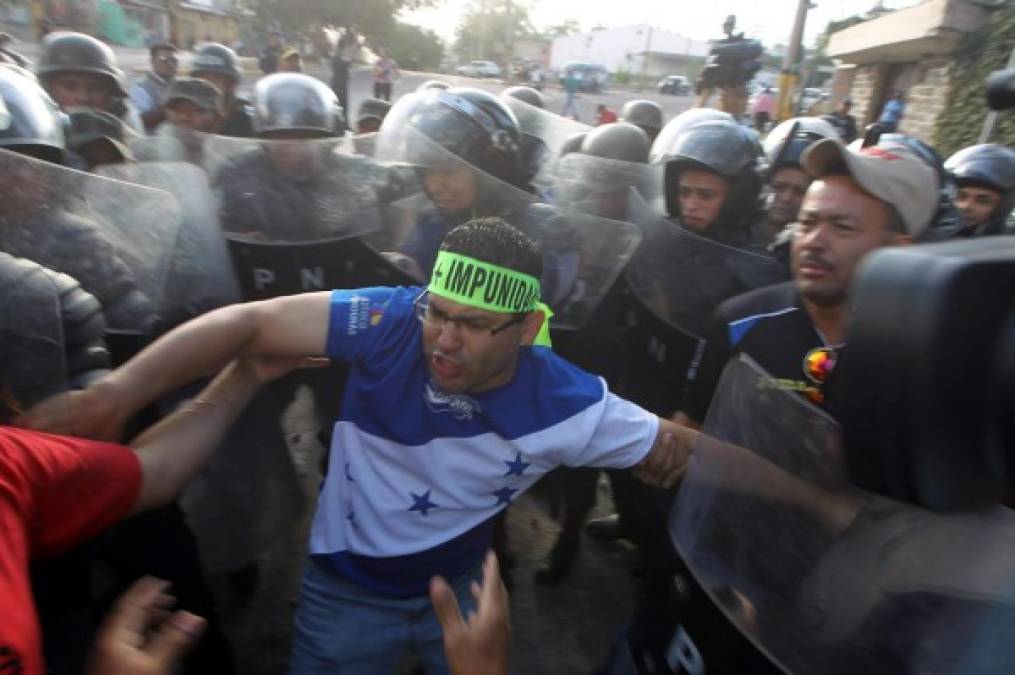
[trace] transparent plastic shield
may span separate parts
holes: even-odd
[[[162,123],[152,134],[135,137],[131,141],[129,146],[137,162],[179,162],[183,161],[200,164],[204,142],[210,135],[168,123]]]
[[[163,309],[165,285],[180,226],[181,208],[173,196],[163,191],[68,169],[4,151],[0,155],[0,223],[0,248],[14,255],[33,259],[45,266],[73,277],[102,304],[110,330],[117,332],[148,333]]]
[[[341,240],[370,233],[380,227],[381,220],[378,208],[388,185],[389,171],[368,158],[351,153],[343,139],[305,140],[263,140],[208,137],[204,146],[204,165],[218,199],[221,225],[228,238],[282,244],[300,244]]]
[[[704,337],[710,316],[717,305],[723,301],[752,289],[786,280],[785,270],[778,262],[767,256],[727,246],[697,235],[670,220],[658,215],[658,211],[635,196],[629,206],[632,221],[638,223],[642,230],[643,242],[625,273],[626,280],[642,306],[666,323],[683,332],[698,337]]]
[[[743,357],[730,363],[719,384],[670,518],[670,535],[692,573],[734,625],[789,673],[1000,673],[1010,666],[1015,634],[1015,514],[1001,506],[971,513],[937,514],[854,490],[848,483],[837,426],[825,413],[783,388],[754,363]]]
[[[415,278],[427,281],[443,237],[456,226],[476,217],[501,217],[537,241],[544,252],[543,298],[555,311],[553,326],[559,328],[578,328],[587,321],[627,262],[640,241],[639,229],[633,224],[538,202],[536,197],[481,172],[414,129],[401,125],[385,131],[377,150],[377,160],[414,168],[420,175],[423,192],[388,205],[386,227],[380,237],[367,237],[370,244],[411,271]]]
[[[144,162],[140,163],[107,165],[99,168],[98,173],[110,178],[160,189],[174,196],[181,208],[181,224],[171,262],[160,323],[164,329],[215,308],[241,301],[240,292],[219,221],[217,204],[206,174],[199,166],[180,162]]]
[[[555,159],[559,154],[561,148],[568,139],[577,134],[586,133],[593,127],[531,105],[513,97],[506,97],[499,99],[513,111],[518,121],[520,131],[524,134],[540,139],[547,149],[548,153],[548,159]]]
[[[0,253],[0,392],[5,399],[0,408],[15,404],[23,408],[27,408],[67,388],[68,374],[59,291],[47,272],[31,261]]]
[[[663,166],[615,160],[578,153],[569,153],[558,160],[554,167],[552,191],[554,203],[566,208],[573,209],[613,219],[623,220],[643,214],[629,214],[629,197],[632,191],[636,192],[643,202],[660,214],[664,213]]]

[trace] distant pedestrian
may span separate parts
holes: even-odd
[[[331,86],[339,100],[340,104],[345,111],[349,112],[349,101],[348,82],[351,65],[359,46],[358,38],[354,32],[347,30],[342,32],[337,42],[335,50],[331,60],[332,74]]]
[[[374,85],[374,98],[390,102],[392,91],[392,85],[399,75],[399,70],[396,62],[388,56],[387,50],[381,47],[378,51],[378,58],[374,65],[373,73]]]
[[[882,127],[884,133],[892,133],[897,131],[899,123],[904,116],[905,108],[905,104],[903,100],[903,93],[896,89],[888,102],[886,102],[879,119],[879,123]]]
[[[612,123],[617,122],[618,118],[617,114],[604,104],[599,104],[596,109],[597,113],[597,117],[596,126],[599,126]]]
[[[575,102],[580,85],[579,79],[575,70],[570,70],[566,72],[563,84],[565,95],[565,103],[561,115],[566,117],[569,113],[573,119],[578,120],[578,111]]]
[[[754,123],[754,127],[759,133],[764,132],[772,117],[775,107],[775,101],[774,96],[770,87],[766,86],[756,96],[753,102],[751,110]]]

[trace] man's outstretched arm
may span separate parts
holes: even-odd
[[[687,469],[687,465],[700,433],[669,420],[660,417],[658,433],[652,448],[642,461],[634,467],[634,475],[652,486],[667,488],[672,487]]]
[[[20,425],[39,430],[101,440],[119,440],[125,423],[134,414],[162,396],[186,384],[219,371],[235,359],[250,356],[273,356],[288,357],[319,356],[325,354],[330,308],[330,291],[282,297],[260,302],[244,303],[217,309],[180,326],[159,339],[132,359],[86,390],[61,394],[35,407],[16,422]]]

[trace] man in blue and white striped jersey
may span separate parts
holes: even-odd
[[[500,218],[473,220],[451,231],[442,243],[428,287],[372,288],[296,295],[218,309],[169,333],[95,387],[33,414],[36,420],[59,414],[79,434],[113,436],[125,417],[162,393],[220,367],[242,354],[291,356],[324,355],[352,366],[331,447],[330,470],[320,494],[296,621],[291,673],[392,673],[406,650],[412,649],[430,674],[447,672],[440,627],[427,594],[432,576],[448,578],[463,609],[475,606],[469,590],[490,545],[494,517],[545,473],[559,465],[631,468],[652,485],[671,485],[683,473],[688,453],[680,428],[608,392],[604,381],[559,358],[546,344],[548,308],[539,301],[542,256],[536,244]],[[52,419],[45,427],[68,429]]]

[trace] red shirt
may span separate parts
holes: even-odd
[[[56,555],[97,534],[129,514],[139,496],[142,478],[140,462],[133,451],[123,446],[0,426],[0,600],[4,616],[0,620],[0,671],[32,675],[42,675],[44,670],[39,629],[29,582],[29,563],[32,559]]]
[[[611,110],[607,108],[598,114],[597,121],[597,126],[612,123],[617,122],[618,118],[617,114]]]

